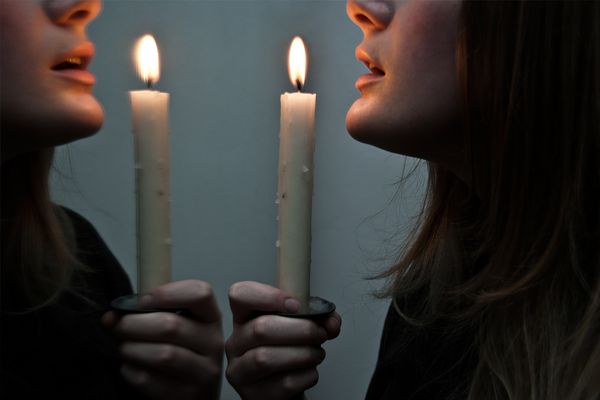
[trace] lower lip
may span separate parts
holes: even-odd
[[[67,69],[63,70],[53,70],[53,72],[63,78],[78,82],[78,83],[91,86],[95,84],[96,80],[95,76],[87,70],[71,69]]]
[[[386,76],[382,74],[378,74],[368,73],[369,74],[364,74],[360,76],[357,80],[355,84],[355,87],[359,90],[360,90],[367,86],[375,83],[382,80],[382,79]]]

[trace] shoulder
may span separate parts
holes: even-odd
[[[82,232],[86,232],[100,238],[100,236],[93,225],[84,217],[82,215],[71,209],[61,205],[57,205],[58,212],[62,212],[68,218],[74,229],[76,234]]]
[[[70,229],[74,240],[78,255],[93,255],[108,254],[112,255],[112,253],[92,223],[83,216],[72,209],[62,206],[57,206],[58,212],[67,217],[67,222],[71,225],[65,229]]]
[[[87,275],[89,280],[91,276],[95,276],[94,280],[96,285],[100,285],[104,291],[116,292],[110,294],[115,296],[130,293],[132,289],[129,279],[121,265],[92,223],[83,216],[72,209],[62,206],[58,206],[58,212],[62,212],[68,219],[70,223],[75,242],[75,251],[77,259],[88,269],[99,274]]]

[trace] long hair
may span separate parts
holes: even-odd
[[[464,104],[464,142],[471,173],[468,185],[442,167],[429,162],[429,180],[425,204],[416,230],[412,235],[399,262],[382,275],[390,278],[387,293],[397,300],[418,293],[425,293],[425,303],[417,310],[401,310],[407,321],[425,323],[440,318],[451,318],[457,326],[472,326],[479,360],[470,385],[469,399],[553,400],[566,399],[595,399],[600,397],[600,213],[600,19],[600,1],[464,1],[457,45],[457,63]]]
[[[48,180],[53,157],[53,149],[44,149],[28,153],[3,162],[1,167],[2,221],[1,285],[2,307],[3,312],[27,312],[36,310],[54,302],[64,290],[68,288],[74,271],[81,266],[75,258],[75,236],[68,217],[63,211],[52,203],[50,197]]]

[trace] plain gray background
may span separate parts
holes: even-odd
[[[80,212],[94,224],[135,283],[136,276],[134,170],[130,108],[127,92],[143,88],[132,63],[132,50],[136,39],[146,32],[155,35],[161,53],[162,77],[156,88],[170,93],[173,271],[173,280],[196,278],[212,283],[222,311],[226,338],[231,332],[231,315],[227,299],[228,286],[237,281],[254,280],[274,284],[276,280],[276,193],[278,156],[279,98],[284,91],[293,91],[287,75],[287,50],[293,35],[302,35],[309,49],[309,58],[306,91],[317,94],[317,108],[311,293],[335,302],[344,321],[340,338],[325,344],[328,356],[320,368],[320,383],[306,394],[309,400],[363,399],[375,363],[379,339],[388,301],[376,300],[371,294],[384,283],[365,279],[393,263],[397,249],[419,207],[425,179],[423,166],[401,187],[397,185],[404,168],[411,168],[416,162],[354,141],[346,132],[344,120],[347,109],[358,96],[353,81],[367,69],[354,58],[354,49],[362,39],[361,31],[347,19],[344,1],[233,1],[179,0],[159,1],[109,0],[89,31],[98,51],[91,68],[97,75],[96,95],[106,110],[105,126],[97,135],[58,149],[52,187],[55,200]],[[240,398],[224,379],[222,399]]]

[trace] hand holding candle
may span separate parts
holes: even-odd
[[[168,128],[168,112],[169,94],[150,89],[159,80],[159,57],[156,43],[151,35],[146,35],[137,43],[136,54],[139,74],[148,86],[148,90],[130,91],[135,155],[136,182],[138,282],[138,293],[145,293],[171,280],[170,196],[170,166]]]

